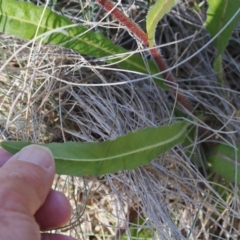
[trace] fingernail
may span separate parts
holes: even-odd
[[[17,153],[15,157],[19,160],[33,163],[46,169],[48,169],[52,164],[53,166],[53,156],[50,150],[44,147],[36,145],[29,145],[31,146],[24,147],[21,151]]]

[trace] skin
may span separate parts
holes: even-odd
[[[0,148],[0,222],[0,239],[4,239],[13,240],[17,239],[32,240],[75,240],[71,237],[55,234],[39,233],[43,230],[52,229],[60,227],[67,223],[71,215],[71,207],[66,197],[60,192],[51,189],[55,172],[55,164],[50,151],[43,147],[32,145],[22,154],[17,154],[13,155]]]

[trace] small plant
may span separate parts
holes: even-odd
[[[82,54],[87,54],[96,57],[109,57],[110,55],[119,56],[107,61],[112,64],[116,63],[121,67],[130,70],[144,73],[148,73],[143,60],[140,56],[135,55],[128,57],[122,54],[127,52],[122,48],[113,44],[109,39],[100,34],[87,29],[82,26],[76,26],[67,19],[54,13],[49,9],[35,6],[30,3],[18,2],[18,7],[11,7],[16,4],[15,0],[9,1],[2,1],[2,31],[9,34],[13,34],[24,39],[30,39],[50,44],[55,44],[78,51]],[[90,144],[83,144],[83,149],[92,149],[86,150],[86,154],[83,158],[83,152],[81,147],[81,143],[71,143],[63,144],[65,157],[60,161],[62,159],[56,155],[59,152],[53,150],[59,148],[59,146],[45,145],[52,150],[57,164],[57,173],[79,176],[98,173],[98,175],[124,169],[130,169],[145,164],[163,152],[161,146],[164,146],[164,152],[171,148],[174,144],[167,145],[172,142],[176,144],[175,139],[181,138],[181,142],[184,140],[183,135],[187,125],[187,121],[184,125],[180,125],[176,129],[172,128],[168,130],[160,127],[161,131],[147,129],[144,133],[150,136],[154,131],[159,138],[154,138],[155,143],[148,146],[150,137],[140,136],[141,132],[131,135],[131,140],[125,139],[118,140],[104,144],[100,143]],[[175,1],[166,1],[162,6],[162,12],[157,12],[158,18],[154,20],[155,27],[149,28],[149,36],[145,33],[132,21],[117,9],[108,1],[98,1],[104,7],[116,17],[127,27],[132,30],[136,37],[140,38],[147,47],[154,47],[153,40],[147,40],[154,37],[154,31],[158,20],[166,13],[165,6],[169,12]],[[157,48],[150,48],[150,52],[155,60],[158,70],[155,67],[154,63],[149,60],[150,74],[154,74],[163,71],[163,75],[166,81],[171,85],[175,85],[175,82],[171,74],[167,72],[167,66],[162,56]],[[148,149],[153,149],[155,153],[146,159],[143,157],[138,159],[133,166],[128,166],[128,162],[132,162],[132,153],[128,155],[127,151],[132,152],[136,155],[141,153],[140,149],[137,145],[137,139],[147,139],[141,148]],[[29,143],[12,142],[3,142],[2,146],[12,152],[16,152]],[[192,110],[186,98],[176,91],[177,101],[189,110]],[[84,168],[83,162],[86,162],[86,167],[90,172],[79,173],[75,164],[80,164],[79,167]],[[120,160],[114,169],[109,168],[109,158],[114,162],[116,158]],[[101,172],[96,164],[98,161],[101,166],[104,161],[108,163]],[[155,78],[155,82],[165,89],[167,84]],[[150,23],[154,17],[154,7],[149,14]],[[124,142],[131,142],[131,150],[126,149]],[[89,155],[91,151],[99,156],[95,160]],[[19,21],[18,15],[22,21],[20,27],[16,32],[14,25],[18,27]],[[171,130],[173,140],[165,134]],[[158,143],[160,152],[156,151],[157,147]],[[71,152],[76,153],[73,157]],[[76,155],[77,148],[79,156]],[[73,24],[73,28],[68,26]],[[114,157],[114,155],[124,157]],[[92,163],[94,167],[89,166]],[[155,8],[159,7],[157,4]],[[120,152],[117,153],[115,149]]]
[[[224,186],[232,182],[237,186],[240,182],[239,173],[239,143],[228,138],[227,134],[236,131],[228,128],[228,121],[224,122],[219,120],[220,116],[211,116],[207,108],[203,109],[187,98],[175,79],[155,42],[155,31],[160,20],[175,6],[181,1],[175,0],[159,0],[149,9],[146,21],[146,33],[135,22],[128,17],[115,5],[108,0],[97,0],[98,4],[104,8],[108,14],[116,19],[141,42],[144,47],[142,51],[151,53],[152,60],[145,59],[139,54],[131,52],[116,44],[102,33],[73,22],[66,17],[56,13],[45,6],[37,6],[31,3],[12,0],[1,0],[0,5],[0,31],[6,34],[12,35],[28,41],[26,45],[37,43],[54,45],[76,51],[80,54],[94,57],[98,61],[106,63],[108,68],[117,66],[121,70],[141,75],[142,80],[151,79],[161,90],[170,92],[170,99],[174,104],[168,105],[171,116],[170,122],[164,121],[160,126],[147,128],[118,137],[112,140],[97,142],[86,142],[44,143],[53,153],[56,163],[58,174],[73,176],[99,176],[124,170],[136,170],[140,175],[145,176],[138,167],[142,166],[155,180],[152,185],[167,179],[168,188],[176,185],[186,199],[190,198],[199,203],[195,205],[197,209],[196,214],[207,214],[205,210],[212,201],[217,199],[216,209],[224,210],[223,206],[228,200],[230,195],[236,193],[229,190],[228,194],[223,193],[223,188],[218,186],[218,180],[214,180],[216,175],[220,178]],[[230,38],[240,18],[240,0],[221,1],[217,0],[208,0],[208,11],[204,26],[211,36],[217,52],[213,63],[215,72],[218,78],[219,98],[224,98],[224,87],[226,80],[224,74],[223,57]],[[166,236],[170,236],[174,239],[180,239],[174,227],[184,225],[175,214],[167,224],[163,222],[161,226],[166,228]],[[15,154],[22,148],[34,142],[25,141],[3,141],[0,146]],[[149,162],[163,153],[166,153],[163,169]],[[188,178],[192,179],[196,178],[197,189],[207,189],[202,198],[190,185]],[[135,193],[137,186],[141,196],[141,205],[147,197],[142,186],[137,185],[130,190]],[[221,214],[214,209],[210,217],[213,225],[218,223],[217,219],[221,219]],[[90,84],[86,81],[82,86],[86,87],[95,86],[110,86],[110,83],[96,83]],[[137,239],[139,231],[135,230],[133,221],[129,229]],[[183,230],[185,238],[189,239],[191,235],[198,236],[192,231]],[[151,238],[151,233],[143,229],[141,237],[146,239]],[[194,5],[193,11],[200,11],[201,7],[199,1],[193,1]],[[179,162],[170,154],[172,150],[176,151],[174,155],[188,160]],[[165,236],[154,225],[154,235]],[[189,225],[189,229],[194,229],[196,223],[195,218]],[[125,227],[120,239],[127,239]],[[10,57],[1,68],[2,71],[12,59]],[[177,174],[177,168],[181,169],[182,175]],[[210,180],[214,183],[214,187],[209,185]],[[205,186],[199,188],[202,180]],[[167,171],[172,172],[171,176],[167,175]],[[160,214],[166,214],[165,208]],[[172,226],[169,232],[166,226]],[[205,178],[198,172],[202,171]],[[76,84],[68,82],[69,86]],[[167,235],[172,230],[172,235]],[[150,208],[153,214],[155,210]],[[237,112],[233,110],[233,115]],[[210,224],[209,229],[213,228]]]

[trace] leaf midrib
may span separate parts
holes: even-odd
[[[124,157],[127,156],[132,155],[136,153],[147,151],[149,149],[155,148],[160,146],[163,145],[167,144],[175,140],[176,139],[180,138],[184,131],[186,130],[187,126],[186,124],[182,129],[182,131],[177,134],[173,137],[166,140],[162,142],[162,141],[155,144],[140,148],[120,154],[112,156],[101,158],[84,159],[78,158],[80,159],[76,159],[70,158],[72,159],[60,157],[56,159],[66,160],[77,161],[95,162],[102,161],[104,161],[111,160]]]

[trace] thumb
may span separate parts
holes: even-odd
[[[54,176],[55,170],[55,166],[52,154],[47,148],[35,145],[31,145],[24,148],[19,152],[10,158],[6,164],[0,169],[0,214],[5,213],[12,215],[11,213],[24,215],[32,217],[39,208],[44,202],[51,188]]]

